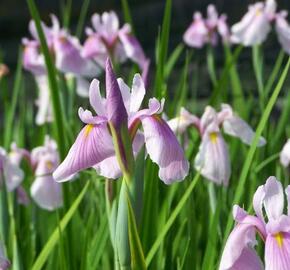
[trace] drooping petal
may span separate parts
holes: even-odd
[[[282,150],[280,154],[280,160],[281,164],[285,167],[288,167],[290,162],[290,139],[288,139],[285,145],[284,145]]]
[[[176,180],[177,181],[183,180],[188,173],[189,169],[189,164],[185,157],[184,153],[176,138],[174,134],[170,128],[163,119],[156,115],[142,118],[141,120],[144,132],[146,149],[149,155],[153,162],[157,163],[159,167],[159,176],[162,181],[167,184],[170,184]]]
[[[197,127],[198,129],[199,127],[199,120],[196,116],[192,114],[183,107],[180,110],[180,115],[175,118],[172,119],[167,122],[168,124],[175,134],[181,134],[185,132],[188,127],[192,125]]]
[[[53,175],[45,175],[41,176],[37,176],[32,185],[30,190],[31,194],[31,196],[38,206],[44,209],[51,211],[62,206],[63,203],[62,194],[61,184],[55,182],[52,176]]]
[[[228,149],[226,144],[222,136],[219,131],[217,126],[210,125],[205,132],[203,136],[199,151],[195,159],[195,166],[196,170],[200,171],[203,176],[212,181],[218,184],[223,184],[227,187],[231,172],[229,156]]]
[[[284,50],[289,54],[290,54],[290,26],[286,19],[284,18],[287,16],[287,12],[283,12],[283,11],[276,15],[276,23],[275,28],[277,33],[278,39]]]
[[[208,30],[205,23],[201,13],[197,12],[194,15],[193,21],[192,23],[186,31],[183,36],[183,39],[185,43],[189,46],[196,48],[200,48],[204,46],[208,39]]]
[[[222,256],[219,268],[219,270],[246,270],[244,269],[253,270],[262,270],[263,268],[262,264],[260,259],[256,253],[253,248],[255,246],[256,242],[255,232],[255,228],[253,224],[237,224],[229,236],[226,243]],[[246,268],[242,268],[243,265]]]
[[[53,176],[56,181],[60,182],[79,171],[89,168],[109,157],[114,155],[114,149],[111,136],[108,131],[107,125],[105,122],[104,124],[94,125],[87,125],[82,129],[64,161],[61,163],[54,173]]]
[[[275,177],[271,176],[267,180],[265,185],[264,186],[265,197],[264,198],[264,205],[267,216],[269,220],[277,219],[282,215],[284,206],[284,197],[282,185]]]
[[[63,34],[55,37],[54,42],[56,60],[56,67],[60,70],[65,73],[69,72],[77,75],[88,76],[95,76],[99,74],[100,70],[91,60],[85,59],[81,56],[81,47],[79,44],[77,39],[67,35],[68,34]]]
[[[255,134],[255,133],[252,129],[246,122],[236,115],[234,113],[229,105],[225,104],[222,105],[222,111],[218,114],[219,122],[220,120],[223,124],[223,128],[225,133],[232,136],[239,138],[243,143],[250,145],[253,141]],[[266,144],[266,140],[262,137],[259,138],[258,146],[262,146]]]
[[[267,14],[264,9],[264,3],[259,2],[249,7],[248,11],[241,20],[241,21],[232,26],[231,30],[232,32],[232,36],[231,38],[232,42],[242,44],[245,46],[252,46],[257,44],[261,44],[266,38],[271,29],[269,20]]]
[[[265,270],[287,270],[289,269],[290,261],[290,234],[288,233],[279,233],[275,235],[268,235],[265,245]]]
[[[6,159],[4,167],[4,173],[5,183],[8,191],[10,192],[15,190],[22,182],[24,178],[24,173],[22,169],[17,165],[13,164],[8,160],[10,159]]]

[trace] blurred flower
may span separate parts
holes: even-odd
[[[229,42],[229,30],[228,26],[226,22],[227,17],[223,14],[219,16],[214,5],[209,5],[207,9],[207,17],[205,20],[200,12],[195,12],[193,16],[193,22],[185,32],[183,37],[184,41],[188,46],[198,48],[202,48],[205,44],[209,43],[214,46],[217,45],[218,39],[218,35],[222,36],[221,37],[223,42]]]
[[[51,15],[52,24],[51,28],[42,23],[42,26],[48,47],[57,69],[69,77],[73,77],[77,80],[76,89],[77,94],[83,97],[87,97],[88,95],[87,91],[83,91],[83,85],[87,83],[85,77],[91,78],[99,74],[100,70],[97,65],[90,60],[86,59],[81,55],[82,47],[78,39],[70,34],[66,29],[60,27],[58,20],[55,15]],[[52,114],[51,103],[49,92],[49,87],[44,57],[40,50],[40,43],[34,21],[30,21],[29,26],[30,33],[33,38],[33,41],[26,38],[22,40],[24,46],[23,57],[23,67],[34,75],[39,89],[39,96],[36,104],[39,108],[36,118],[36,123],[40,125],[53,120]]]
[[[35,174],[36,178],[31,186],[30,192],[33,199],[39,207],[51,211],[62,206],[63,201],[61,185],[55,182],[52,176],[53,172],[59,164],[59,154],[58,154],[56,142],[47,136],[46,136],[44,145],[34,148],[31,153],[31,162],[35,170]]]
[[[6,270],[10,268],[11,264],[10,262],[6,257],[4,253],[4,247],[2,243],[0,243],[0,270]]]
[[[5,76],[9,73],[9,68],[4,64],[0,64],[0,79]]]
[[[232,108],[227,104],[222,104],[222,109],[220,112],[216,112],[211,106],[207,106],[204,113],[200,119],[193,115],[183,108],[182,108],[179,116],[168,121],[168,124],[176,134],[183,134],[191,126],[195,127],[198,131],[201,137],[201,142],[198,153],[195,159],[195,168],[200,171],[203,176],[210,180],[220,184],[228,185],[231,172],[228,148],[219,129],[222,128],[226,134],[239,138],[244,143],[249,145],[251,144],[255,134],[249,125],[233,112]],[[261,137],[257,146],[262,146],[266,143],[265,139]]]
[[[219,270],[238,269],[247,269],[260,270],[264,269],[263,265],[254,248],[258,243],[256,239],[257,233],[265,244],[264,261],[266,270],[285,270],[289,269],[290,261],[290,226],[289,197],[290,185],[285,189],[288,202],[288,211],[287,215],[283,214],[284,204],[284,197],[282,185],[275,177],[269,177],[265,185],[259,186],[253,198],[253,206],[256,215],[250,215],[236,204],[233,209],[233,217],[237,223],[235,227],[229,236],[226,243],[221,260]],[[265,211],[267,219],[264,218],[264,211]]]
[[[130,25],[126,24],[120,29],[119,20],[114,10],[109,12],[104,12],[102,15],[94,14],[91,19],[93,28],[87,28],[86,31],[88,37],[84,44],[82,55],[88,59],[94,59],[101,67],[105,69],[105,62],[108,57],[112,58],[114,62],[123,63],[128,58],[140,66],[138,67],[143,71],[147,67],[148,61],[140,44],[136,38],[132,35]]]
[[[288,167],[290,163],[290,139],[288,139],[285,145],[284,145],[282,150],[280,154],[280,160],[281,164],[285,167]]]
[[[278,38],[279,41],[286,53],[290,54],[290,26],[288,22],[286,20],[288,13],[287,11],[282,11],[276,15],[276,24],[275,26]]]
[[[232,34],[231,39],[232,42],[242,44],[245,46],[252,46],[264,42],[271,29],[271,21],[275,18],[276,6],[276,2],[273,0],[268,0],[265,2],[259,2],[253,5],[249,5],[248,11],[241,20],[241,21],[232,26],[231,30]]]
[[[147,151],[151,159],[159,165],[159,178],[169,185],[173,180],[182,179],[187,175],[189,167],[182,150],[175,136],[164,120],[158,115],[162,112],[163,106],[163,100],[161,103],[154,98],[149,100],[149,108],[141,110],[140,109],[145,93],[144,84],[139,74],[135,75],[133,82],[132,90],[120,79],[117,81],[113,72],[109,59],[106,66],[106,85],[107,99],[101,97],[98,80],[93,80],[90,87],[90,103],[98,116],[93,116],[91,112],[87,110],[79,109],[79,114],[80,118],[86,125],[81,131],[62,164],[57,168],[53,175],[57,181],[63,181],[63,179],[81,170],[95,166],[98,172],[113,178],[120,176],[120,169],[116,161],[115,152],[110,131],[107,124],[111,123],[117,133],[120,132],[120,128],[124,123],[128,126],[133,144],[133,152],[138,152],[142,145],[144,140]],[[138,130],[141,123],[143,127],[144,137]]]

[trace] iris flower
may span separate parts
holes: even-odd
[[[63,201],[62,194],[62,189],[60,184],[55,182],[52,176],[53,172],[59,164],[59,155],[55,141],[46,136],[44,145],[34,148],[31,153],[31,162],[34,169],[36,178],[31,186],[30,192],[33,199],[39,207],[51,211],[62,206]]]
[[[56,68],[65,75],[68,80],[71,76],[75,77],[77,82],[76,91],[79,96],[86,97],[88,96],[87,91],[84,91],[86,83],[85,77],[91,78],[99,74],[100,70],[94,62],[86,59],[81,55],[82,47],[78,39],[70,34],[66,29],[60,27],[58,20],[55,15],[51,15],[52,24],[51,28],[42,23],[42,27],[49,50],[55,63]],[[30,21],[29,25],[29,29],[32,39],[23,38],[22,42],[24,46],[23,57],[23,67],[34,75],[39,91],[39,97],[35,104],[39,107],[35,122],[39,125],[52,121],[52,114],[48,80],[45,64],[44,57],[40,50],[40,42],[34,21]]]
[[[288,270],[290,263],[290,225],[289,198],[290,185],[285,190],[288,203],[288,213],[283,215],[284,203],[284,197],[282,185],[274,176],[268,178],[265,184],[258,187],[253,198],[253,204],[255,215],[250,215],[236,204],[233,209],[233,217],[237,223],[227,240],[220,263],[219,270],[225,270],[243,269],[252,270]],[[254,249],[258,243],[256,239],[257,234],[264,244],[264,265]]]
[[[183,108],[182,108],[179,116],[168,121],[168,123],[172,130],[177,134],[184,133],[191,126],[197,129],[201,137],[201,142],[198,153],[195,159],[195,168],[200,171],[203,176],[212,181],[218,184],[228,185],[228,182],[231,174],[231,170],[228,147],[221,133],[221,127],[225,133],[231,136],[239,138],[244,143],[249,145],[251,144],[255,134],[249,125],[233,112],[232,108],[227,104],[222,104],[222,109],[220,112],[216,112],[211,106],[207,106],[204,113],[200,119]],[[262,146],[266,143],[265,139],[261,137],[257,146]]]
[[[132,91],[121,79],[117,80],[113,71],[110,60],[107,60],[106,67],[106,99],[101,96],[98,80],[93,80],[90,87],[90,103],[97,115],[93,116],[92,112],[81,108],[79,110],[79,116],[85,126],[80,132],[65,159],[56,170],[53,175],[56,181],[63,181],[64,179],[77,172],[94,166],[99,173],[108,176],[109,173],[112,178],[120,176],[119,166],[116,162],[115,152],[111,135],[111,130],[108,126],[109,122],[118,134],[124,125],[128,127],[133,147],[133,152],[137,152],[144,143],[149,156],[159,167],[159,177],[164,183],[169,184],[176,180],[182,180],[187,175],[189,168],[188,162],[185,158],[184,153],[175,136],[170,128],[160,115],[163,109],[163,101],[159,102],[157,99],[153,98],[149,100],[148,108],[139,110],[145,94],[144,84],[140,75],[135,75],[133,82]],[[126,160],[124,146],[120,141],[122,158]],[[143,133],[139,130],[141,124],[143,128]]]
[[[140,68],[144,73],[148,67],[149,60],[147,59],[141,46],[136,37],[132,35],[130,24],[125,24],[121,29],[120,26],[119,20],[114,10],[109,12],[105,12],[101,15],[97,14],[97,13],[93,15],[91,20],[93,28],[87,28],[86,32],[88,36],[84,44],[82,55],[88,59],[94,59],[101,67],[105,68],[105,64],[108,57],[112,58],[115,62],[122,63],[128,58],[139,65]]]
[[[216,9],[214,5],[209,5],[207,9],[207,18],[203,18],[202,14],[199,12],[195,12],[193,16],[193,22],[185,32],[183,37],[184,41],[188,46],[196,48],[202,48],[205,44],[209,43],[213,45],[217,45],[218,39],[218,35],[220,35],[224,43],[229,41],[229,29],[227,23],[226,24],[227,17],[223,14],[219,16]]]

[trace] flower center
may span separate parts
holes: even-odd
[[[215,144],[216,142],[217,144],[217,140],[218,136],[217,132],[212,132],[209,134],[210,140],[211,142]]]
[[[279,247],[281,248],[283,244],[283,234],[280,232],[274,235],[275,239],[277,242]]]
[[[47,161],[46,164],[46,166],[50,171],[53,167],[53,163],[51,161]]]
[[[92,131],[93,127],[93,125],[91,124],[90,124],[86,125],[86,127],[84,133],[85,138],[87,138],[91,131]]]

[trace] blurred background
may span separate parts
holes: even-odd
[[[16,66],[18,48],[21,43],[21,37],[28,36],[28,24],[30,17],[26,2],[23,0],[0,0],[0,48],[3,53],[4,60],[12,70]],[[247,9],[247,5],[256,1],[242,0],[219,0],[215,1],[205,0],[173,0],[173,9],[170,42],[169,46],[172,50],[178,43],[182,42],[182,35],[191,22],[193,12],[198,10],[205,14],[207,5],[211,3],[215,4],[219,13],[224,13],[228,15],[228,21],[230,25],[238,21]],[[154,48],[159,26],[161,25],[164,10],[165,0],[127,0],[130,6],[136,34],[148,56],[154,58]],[[121,0],[91,0],[89,10],[85,25],[89,25],[91,15],[96,12],[100,13],[109,10],[115,10],[121,18],[121,23],[123,22]],[[49,14],[54,13],[60,17],[64,6],[69,2],[62,0],[51,0],[47,1],[41,0],[35,0],[43,20],[49,23]],[[74,32],[83,1],[77,0],[69,0],[71,3],[71,9],[70,28],[73,34]],[[272,61],[276,56],[280,48],[276,40],[275,34],[273,33],[266,43],[267,51],[267,56],[266,61]],[[290,9],[290,0],[277,0],[279,9]],[[223,55],[217,53],[217,61]],[[243,53],[243,59],[247,59],[247,53]]]

